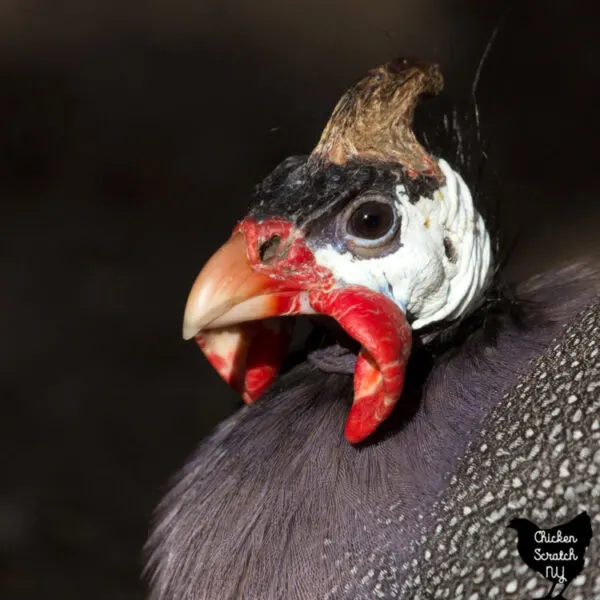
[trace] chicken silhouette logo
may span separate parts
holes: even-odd
[[[532,569],[539,573],[552,583],[550,590],[544,598],[564,598],[564,592],[573,580],[577,577],[584,567],[585,553],[592,537],[591,519],[585,510],[569,522],[562,524],[550,529],[542,529],[530,520],[522,518],[513,518],[507,526],[516,530],[518,535],[518,552],[522,560]],[[563,588],[558,596],[552,596],[557,584],[562,584]]]

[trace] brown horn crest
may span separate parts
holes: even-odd
[[[437,64],[398,59],[372,70],[342,96],[335,108],[311,156],[329,162],[343,164],[352,159],[372,160],[399,163],[405,167],[411,176],[425,175],[435,177],[441,185],[444,181],[444,177],[437,164],[417,140],[412,129],[414,112],[421,94],[438,94],[443,88],[443,78]]]

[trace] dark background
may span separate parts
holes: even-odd
[[[484,50],[505,12],[506,2],[431,0],[307,0],[290,4],[278,0],[2,0],[0,7],[0,371],[0,598],[130,599],[143,597],[140,553],[152,511],[170,476],[204,436],[238,401],[206,364],[195,344],[182,342],[179,331],[187,293],[197,272],[242,215],[252,186],[288,154],[310,152],[339,95],[369,68],[400,54],[441,62],[450,96],[468,97]],[[504,227],[522,232],[508,269],[517,278],[600,247],[597,155],[600,46],[597,19],[584,2],[520,1],[506,15],[482,71],[477,94],[483,135],[489,143],[487,168],[495,177]]]

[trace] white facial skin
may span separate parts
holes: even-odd
[[[397,251],[380,258],[360,258],[348,251],[340,253],[330,245],[315,252],[316,262],[330,269],[338,280],[347,284],[363,285],[386,295],[395,301],[404,312],[409,311],[415,318],[411,326],[414,330],[445,320],[456,320],[474,310],[481,302],[492,273],[492,251],[490,237],[481,216],[474,207],[471,194],[464,180],[441,158],[438,163],[446,179],[446,184],[435,193],[433,199],[423,197],[412,205],[403,185],[397,186],[395,205],[401,220],[400,229],[401,246]],[[454,250],[455,262],[446,257],[444,237],[450,241]]]

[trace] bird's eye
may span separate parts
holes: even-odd
[[[370,198],[352,206],[346,214],[345,225],[346,242],[354,250],[363,250],[368,251],[380,249],[393,239],[398,229],[399,220],[392,205],[388,202],[377,199]]]
[[[393,210],[389,204],[385,204],[377,201],[367,201],[354,210],[350,217],[348,224],[348,233],[354,237],[370,240],[377,240],[384,236],[392,227],[394,223],[394,215]]]

